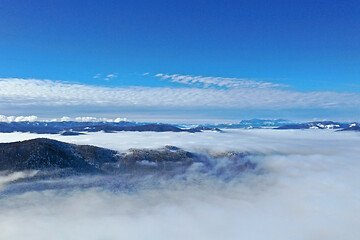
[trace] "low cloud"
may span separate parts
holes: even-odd
[[[79,122],[115,122],[127,121],[127,118],[119,118],[121,117],[115,118],[103,118],[87,116],[81,117],[76,117],[72,118],[70,117],[64,116],[60,118],[55,118],[51,119],[50,121],[55,122],[59,121],[62,122],[74,121]],[[45,121],[49,121],[49,120],[42,120]]]
[[[105,118],[89,117],[77,117],[76,116],[75,121],[82,122],[118,122],[125,121],[128,119],[124,118],[117,118],[113,119],[109,118]]]
[[[8,116],[0,115],[0,122],[9,122],[7,123],[14,122],[25,122],[23,121],[33,122],[38,120],[38,117],[36,116]]]
[[[173,144],[194,151],[226,151],[231,150],[257,153],[250,159],[257,164],[261,172],[240,174],[237,178],[230,181],[220,181],[215,176],[187,175],[180,179],[169,180],[153,185],[151,179],[144,179],[140,176],[142,187],[132,191],[122,187],[127,186],[123,179],[99,177],[67,178],[35,182],[27,186],[31,188],[38,184],[68,185],[74,187],[0,195],[0,237],[6,239],[49,239],[86,239],[90,240],[101,239],[231,239],[239,237],[246,239],[274,239],[278,240],[325,239],[333,240],[342,239],[357,240],[360,233],[359,228],[360,222],[357,217],[360,213],[358,201],[360,197],[360,187],[359,138],[357,133],[326,131],[316,131],[232,130],[224,133],[207,132],[203,133],[116,133],[112,134],[96,133],[83,136],[74,136],[69,138],[58,136],[53,137],[78,143],[94,144],[120,150],[129,147],[149,147]],[[18,134],[0,134],[0,140],[5,141],[40,135]],[[0,180],[7,184],[11,180],[23,178],[25,173],[18,173],[14,175],[2,174]],[[96,187],[87,187],[95,182]]]
[[[36,116],[10,116],[0,115],[0,122],[5,122],[9,123],[14,122],[33,122],[37,121],[48,122],[65,122],[69,121],[84,122],[116,122],[127,121],[127,118],[123,118],[119,117],[115,118],[109,118],[93,117],[89,116],[75,117],[71,118],[73,117],[64,116],[60,118],[45,119],[41,119]]]

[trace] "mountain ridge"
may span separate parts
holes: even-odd
[[[119,152],[109,149],[88,145],[78,145],[45,138],[36,138],[36,139],[0,144],[0,171],[8,171],[13,172],[17,171],[36,170],[44,171],[53,170],[69,170],[74,173],[121,174],[128,173],[135,174],[162,173],[170,175],[180,173],[185,171],[195,163],[200,163],[205,169],[214,165],[214,159],[228,158],[231,164],[231,171],[242,171],[256,166],[247,159],[247,154],[235,152],[230,152],[214,155],[209,155],[201,153],[194,153],[183,150],[174,146],[167,146],[157,149],[130,149],[126,152]]]

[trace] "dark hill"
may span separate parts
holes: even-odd
[[[255,168],[255,164],[251,163],[247,158],[248,154],[233,152],[227,152],[222,154],[212,155],[204,153],[194,153],[183,150],[174,146],[167,146],[157,149],[130,149],[126,152],[120,153],[116,151],[98,147],[86,145],[77,145],[44,138],[39,138],[20,142],[6,143],[0,143],[0,171],[8,171],[41,170],[34,178],[49,178],[68,176],[75,174],[88,173],[98,173],[111,175],[118,174],[126,174],[123,176],[138,177],[143,177],[147,174],[169,177],[185,173],[196,162],[195,168],[189,172],[196,170],[198,174],[203,174],[219,176],[225,179],[232,178],[247,169],[251,169]]]
[[[97,166],[105,162],[113,162],[117,161],[116,152],[111,150],[91,146],[70,144],[54,140],[42,138],[19,142],[9,143],[4,143],[0,144],[0,170],[4,170],[17,171],[35,169],[44,169],[51,168],[55,169],[70,168],[77,171],[98,171]]]

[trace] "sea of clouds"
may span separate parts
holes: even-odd
[[[182,178],[164,179],[153,185],[151,179],[139,177],[140,183],[135,188],[113,191],[117,180],[113,178],[98,179],[94,176],[49,180],[45,180],[52,184],[67,184],[73,186],[68,188],[56,188],[40,191],[27,191],[0,196],[0,239],[168,239],[339,239],[359,239],[360,231],[360,134],[355,132],[336,132],[332,130],[283,130],[261,129],[257,130],[229,130],[225,132],[179,133],[131,132],[107,133],[93,133],[77,136],[43,135],[24,133],[0,133],[0,142],[9,142],[41,137],[46,137],[78,144],[89,144],[125,152],[128,148],[158,148],[167,145],[174,145],[189,151],[215,154],[220,152],[233,151],[250,153],[249,159],[257,165],[256,170],[242,173],[237,177],[226,181],[213,175],[199,174],[195,171]],[[12,181],[34,175],[37,172],[2,173],[0,177],[0,191],[12,185]],[[83,188],[79,182],[100,182],[105,183]],[[216,164],[227,164],[225,160]]]

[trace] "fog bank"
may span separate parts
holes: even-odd
[[[91,144],[118,150],[125,150],[131,147],[141,147],[154,148],[166,145],[174,145],[188,150],[201,152],[244,151],[251,153],[250,160],[257,164],[256,171],[243,173],[227,182],[213,175],[201,174],[196,171],[188,171],[181,178],[163,179],[154,184],[148,179],[143,179],[139,176],[140,183],[131,190],[114,191],[113,187],[123,180],[109,178],[95,179],[90,176],[81,178],[84,182],[102,181],[106,184],[87,188],[74,185],[81,180],[72,178],[46,181],[73,184],[75,187],[38,191],[29,191],[17,194],[2,195],[0,199],[0,239],[7,239],[158,239],[315,239],[359,239],[360,233],[360,154],[360,134],[328,131],[312,131],[234,130],[223,133],[209,132],[192,134],[188,133],[117,133],[111,134],[97,133],[81,136],[66,137],[53,135],[48,135],[56,139],[81,144]],[[18,134],[0,134],[1,142],[29,139],[40,135]],[[1,173],[0,184],[11,185],[10,181],[23,176],[24,173]],[[218,163],[226,166],[226,159]],[[40,184],[36,181],[30,184]]]

